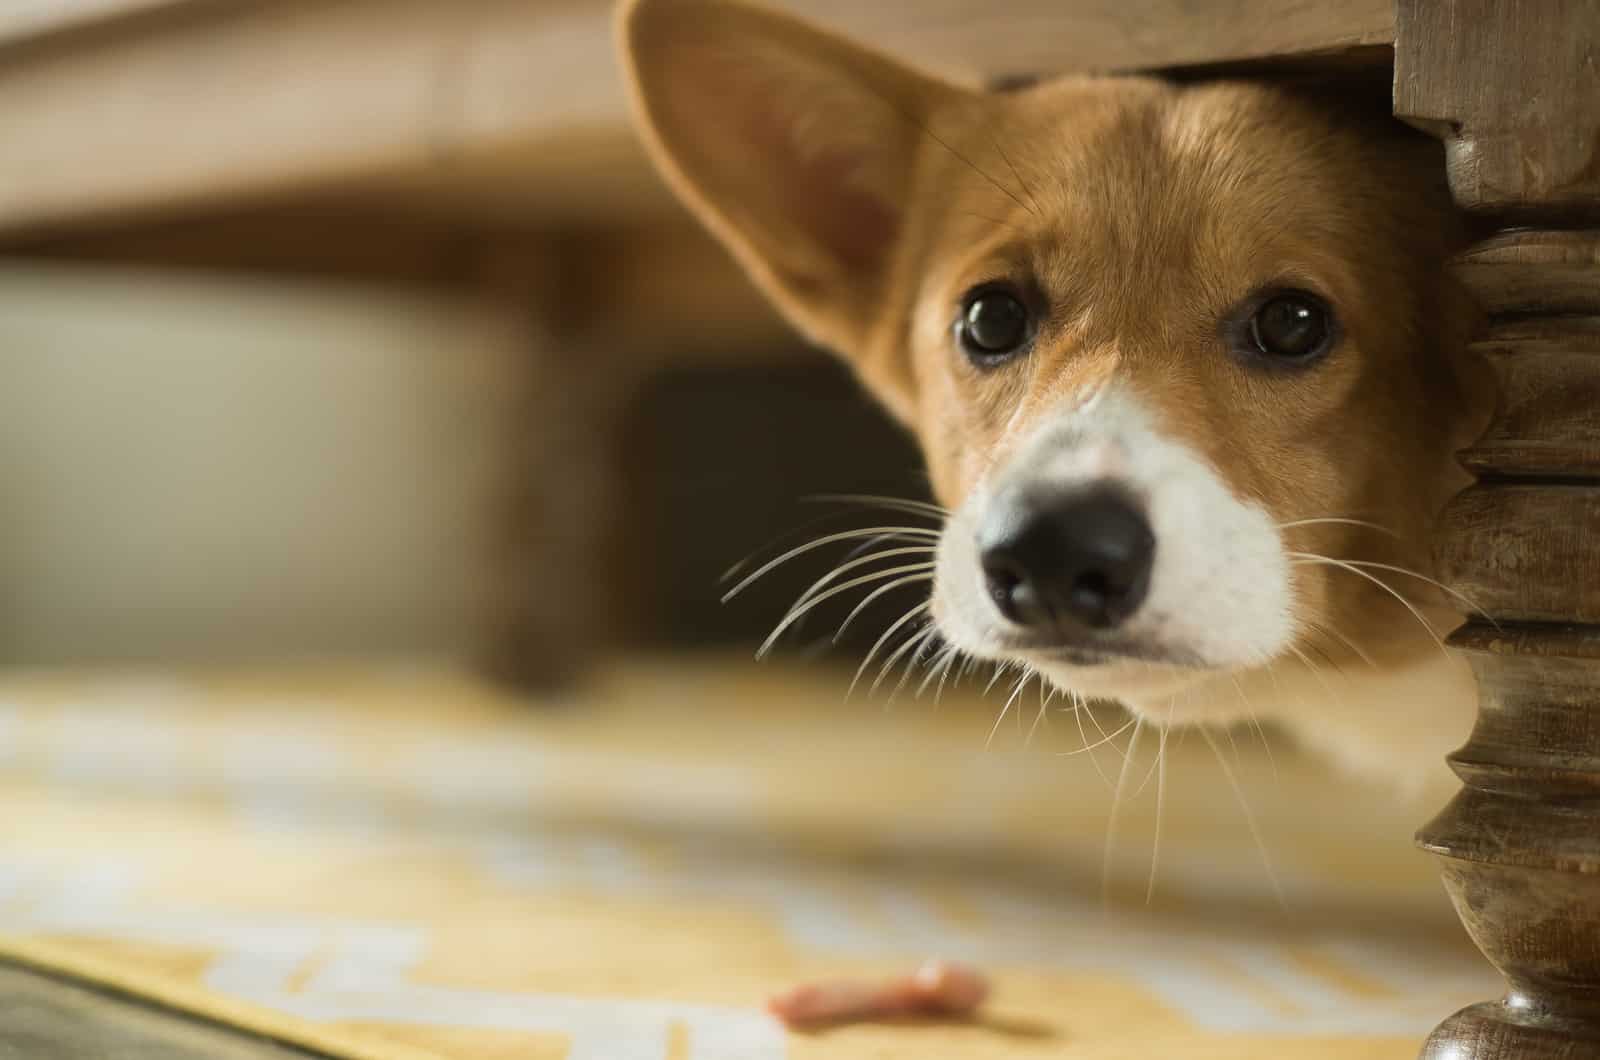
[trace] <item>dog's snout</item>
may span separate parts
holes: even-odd
[[[1103,630],[1120,626],[1138,609],[1148,589],[1156,541],[1146,518],[1130,499],[1107,487],[1043,497],[1020,497],[993,505],[980,536],[979,547],[988,591],[1002,615],[1012,623],[1038,631]]]

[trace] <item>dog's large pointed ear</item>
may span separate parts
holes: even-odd
[[[858,353],[884,294],[926,116],[941,98],[957,91],[789,17],[729,0],[629,0],[619,15],[619,36],[636,110],[648,148],[679,196],[735,254],[794,324],[815,340],[847,354]]]

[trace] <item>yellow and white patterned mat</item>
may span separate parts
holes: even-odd
[[[292,679],[10,676],[0,692],[0,949],[348,1057],[450,1060],[917,1060],[1345,1058],[1410,1060],[1427,1029],[1458,1006],[1496,993],[1497,980],[1461,937],[1426,858],[1412,851],[1408,835],[1429,809],[1332,778],[1282,746],[1270,760],[1257,740],[1222,741],[1220,761],[1201,739],[1170,740],[1165,770],[1136,754],[1109,856],[1106,830],[1120,751],[1066,754],[1084,743],[1073,715],[1013,712],[988,740],[996,707],[965,691],[944,701],[843,701],[848,677],[831,670],[747,666],[631,663],[575,703],[530,707],[450,676],[405,672],[323,673]],[[790,1035],[762,1012],[764,996],[799,980],[900,972],[930,956],[969,960],[994,976],[993,1002],[973,1024],[905,1023]],[[1161,803],[1160,854],[1149,899],[1156,805]]]

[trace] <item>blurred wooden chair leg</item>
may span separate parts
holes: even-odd
[[[625,499],[620,434],[644,370],[625,342],[611,340],[583,270],[581,252],[557,239],[537,253],[524,244],[486,253],[479,263],[481,289],[492,298],[518,306],[526,323],[521,353],[502,365],[505,425],[488,563],[488,624],[482,663],[487,676],[516,690],[557,694],[580,681],[615,643],[627,598],[625,580],[616,562]]]
[[[615,642],[628,592],[615,562],[623,518],[624,491],[619,438],[637,382],[612,350],[545,331],[530,347],[508,383],[513,389],[492,552],[490,626],[484,667],[492,678],[522,691],[559,692],[579,681]]]

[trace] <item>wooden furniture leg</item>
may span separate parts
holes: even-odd
[[[604,369],[584,374],[585,360],[592,366],[597,350],[547,336],[533,345],[513,382],[515,413],[504,449],[496,543],[490,548],[495,568],[485,669],[490,677],[519,690],[556,692],[584,676],[600,655],[612,646],[619,590],[613,570],[622,485],[618,442],[628,391]]]
[[[1510,984],[1504,1000],[1472,1006],[1441,1024],[1422,1051],[1431,1060],[1571,1060],[1600,1057],[1600,0],[1399,0],[1395,79],[1395,112],[1444,140],[1451,187],[1460,207],[1502,228],[1459,258],[1454,267],[1488,313],[1488,328],[1476,342],[1502,387],[1499,411],[1484,438],[1461,457],[1479,480],[1447,508],[1438,548],[1446,577],[1484,609],[1453,638],[1473,659],[1481,689],[1479,721],[1468,743],[1450,759],[1465,788],[1419,835],[1419,843],[1441,859],[1446,886],[1470,934]]]
[[[584,677],[615,641],[623,591],[616,570],[624,485],[619,442],[624,416],[642,378],[637,361],[613,328],[606,329],[586,305],[592,296],[575,277],[580,265],[560,242],[554,242],[545,255],[514,249],[501,257],[485,254],[478,286],[491,297],[527,308],[526,349],[503,373],[511,411],[499,475],[499,511],[494,523],[497,538],[491,545],[490,627],[483,666],[490,677],[518,690],[558,693]]]

